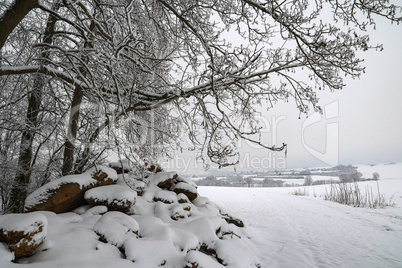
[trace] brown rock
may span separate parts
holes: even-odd
[[[165,180],[158,183],[157,186],[163,189],[168,189],[172,186],[172,182],[179,176],[176,174],[172,177],[170,177]]]
[[[227,223],[236,225],[238,227],[242,227],[240,228],[244,227],[244,224],[242,220],[235,218],[227,214],[223,213],[220,210],[220,215],[221,213],[222,217]]]
[[[191,211],[191,206],[189,205],[185,205],[184,207],[183,205],[183,210],[187,211]]]
[[[56,213],[60,213],[67,212],[86,204],[84,197],[83,199],[85,190],[81,188],[81,186],[77,183],[61,184],[59,188],[47,192],[49,196],[47,199],[36,205],[32,207],[26,208],[26,212],[41,211],[51,211]]]
[[[32,215],[26,214],[9,214],[1,216],[0,225],[0,242],[6,243],[10,251],[14,252],[15,258],[21,258],[33,255],[39,246],[42,245],[46,236],[47,228],[47,218],[41,214]]]
[[[190,209],[191,211],[191,206],[187,204],[179,204],[171,208],[171,218],[176,221],[180,219],[184,219],[189,217],[191,216]]]
[[[84,196],[86,202],[92,205],[97,206],[102,205],[107,207],[109,211],[114,211],[129,212],[132,205],[134,205],[136,201],[137,192],[125,187],[118,185],[107,185],[109,186],[104,186],[91,189],[86,192]]]
[[[105,206],[107,207],[109,211],[120,211],[122,212],[127,213],[129,212],[132,205],[134,205],[135,202],[130,201],[126,200],[121,200],[115,199],[111,201],[105,200],[97,200],[87,199],[87,202],[92,205],[97,206],[101,206],[99,205]]]
[[[115,184],[116,180],[117,182],[117,177],[115,178],[111,178],[108,173],[101,170],[95,172],[91,175],[92,179],[96,180],[97,182],[94,184],[89,185],[86,189],[87,190],[92,189],[90,188],[98,187],[102,186]]]
[[[156,164],[155,166],[155,164],[151,164],[151,165],[146,164],[147,170],[153,173],[158,173],[163,171],[163,170],[160,165]]]
[[[88,190],[92,188],[107,185],[114,184],[117,178],[110,178],[106,172],[100,170],[90,174],[72,175],[60,178],[45,185],[34,192],[26,199],[25,212],[40,211],[51,211],[57,213],[67,212],[86,204],[84,197],[84,193]]]
[[[149,180],[151,184],[158,186],[159,188],[166,189],[170,189],[172,186],[174,181],[179,177],[177,173],[175,172],[159,172],[158,174],[154,174],[148,177],[148,181]]]
[[[109,167],[113,168],[117,173],[118,174],[129,173],[130,171],[129,163],[127,159],[126,159],[115,162],[111,162],[109,163]]]
[[[177,203],[178,199],[177,200],[177,196],[174,192],[165,190],[160,190],[156,192],[155,193],[153,200],[155,202],[161,202],[166,204],[170,204]]]
[[[32,239],[33,233],[32,236],[28,236],[21,239],[18,243],[9,245],[9,250],[13,252],[16,258],[22,258],[32,256],[35,252],[39,246],[43,244],[43,241],[37,244],[32,244]]]
[[[184,203],[188,203],[190,202],[187,196],[181,193],[182,194],[178,194],[178,203],[182,204]]]
[[[183,194],[192,202],[194,200],[198,197],[198,194],[196,188],[189,184],[182,182],[179,183],[173,186],[173,191],[178,195],[182,193]]]
[[[171,200],[169,200],[158,197],[154,197],[153,200],[155,202],[161,202],[166,204],[170,204],[175,203]]]
[[[147,185],[143,180],[139,178],[136,178],[130,182],[129,187],[137,192],[137,196],[142,196]]]

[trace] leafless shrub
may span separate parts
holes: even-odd
[[[379,185],[377,182],[377,193],[373,193],[372,187],[366,186],[364,192],[360,189],[359,184],[355,182],[356,183],[345,183],[331,184],[330,191],[326,190],[324,197],[325,200],[333,201],[338,203],[352,206],[356,207],[379,208],[384,208],[388,206],[392,206],[396,205],[392,202],[392,197],[387,201],[384,195],[380,194]]]
[[[308,187],[303,187],[305,188],[298,188],[294,189],[294,191],[290,193],[290,194],[298,196],[309,196],[309,192],[307,188]]]

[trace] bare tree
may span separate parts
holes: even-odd
[[[305,176],[304,181],[304,186],[311,186],[313,184],[313,180],[311,176],[310,175],[306,175],[308,176]]]
[[[252,176],[247,176],[245,179],[247,183],[248,188],[250,188],[253,184],[254,181]]]
[[[12,2],[10,1],[4,1],[3,5],[6,5],[1,7],[3,12],[0,21],[0,26],[2,30],[0,33],[0,48],[2,48],[10,34],[25,17],[29,12],[38,7],[38,0],[16,0]],[[8,7],[7,2],[10,4]]]

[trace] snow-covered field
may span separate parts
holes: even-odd
[[[402,163],[391,163],[389,164],[365,165],[356,165],[358,169],[358,171],[362,173],[362,177],[365,178],[371,178],[373,173],[376,172],[380,174],[380,178],[391,179],[400,179],[402,176]]]
[[[153,196],[167,192],[159,190],[153,190],[137,200],[137,215],[130,217],[123,214],[106,214],[109,218],[98,215],[105,212],[101,206],[92,208],[80,215],[73,213],[56,214],[48,212],[38,212],[47,217],[48,224],[47,237],[38,254],[26,259],[21,259],[19,264],[11,263],[12,255],[0,242],[0,267],[134,267],[141,268],[166,267],[179,268],[184,267],[183,260],[198,260],[205,268],[224,267],[211,257],[194,250],[199,244],[212,241],[220,256],[226,257],[226,267],[238,268],[253,267],[278,267],[282,268],[305,267],[387,267],[398,268],[402,267],[402,173],[387,171],[389,167],[376,167],[363,166],[358,168],[367,174],[377,171],[382,175],[378,182],[380,191],[388,201],[391,197],[396,206],[382,209],[356,208],[324,200],[323,195],[330,186],[324,185],[305,187],[257,188],[213,187],[198,187],[199,196],[191,206],[191,217],[175,221],[171,219],[171,213],[181,205],[174,203],[170,205],[159,202],[150,202]],[[103,223],[121,215],[125,216],[124,220],[134,222],[133,227],[109,225],[105,232],[110,231],[112,240],[117,240],[116,245],[124,244],[127,260],[115,245],[101,242],[93,230],[104,228]],[[246,228],[239,228],[219,218],[221,211],[241,219],[245,224]],[[358,182],[361,190],[369,189],[377,193],[377,181]],[[140,239],[127,237],[119,230],[134,229],[139,228]],[[291,194],[300,188],[310,195],[298,196]],[[218,226],[221,233],[215,235]],[[160,263],[164,258],[168,262]],[[233,236],[226,236],[232,232]]]
[[[298,188],[234,188],[200,187],[198,192],[224,208],[234,215],[244,220],[246,226],[250,227],[254,241],[254,250],[259,258],[263,267],[371,267],[389,267],[398,268],[402,267],[402,179],[379,180],[380,192],[387,198],[392,198],[396,206],[383,209],[356,208],[324,200],[323,195],[328,185],[301,187],[309,192],[309,196],[297,196],[289,194]],[[360,188],[364,191],[366,185],[377,192],[376,182],[359,182]]]

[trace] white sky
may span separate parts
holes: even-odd
[[[252,148],[244,141],[240,143],[241,158],[237,170],[248,170],[270,168],[294,168],[324,166],[342,164],[371,164],[395,162],[402,162],[402,58],[401,46],[402,42],[402,25],[393,24],[381,19],[377,24],[377,31],[369,31],[371,44],[383,43],[385,49],[381,52],[375,51],[362,52],[359,57],[365,59],[366,72],[359,80],[345,79],[346,85],[343,90],[335,92],[324,91],[320,92],[320,105],[329,109],[327,114],[314,116],[310,115],[308,120],[303,116],[298,120],[299,113],[294,104],[290,102],[285,104],[279,103],[263,116],[267,126],[265,130],[265,139],[280,145],[284,142],[288,144],[288,151],[286,159],[283,153],[275,153],[259,148]],[[202,164],[194,165],[195,159],[194,152],[184,152],[168,163],[162,163],[167,168],[189,173],[203,171]],[[310,122],[318,117],[319,121],[314,123]],[[327,127],[329,131],[327,136]],[[302,134],[304,128],[304,137]]]
[[[377,24],[377,30],[370,33],[371,43],[384,43],[384,51],[380,52],[372,51],[361,53],[365,59],[366,73],[358,80],[347,79],[343,90],[334,93],[326,92],[321,97],[320,104],[324,106],[334,102],[338,102],[339,117],[316,123],[305,128],[305,142],[308,146],[324,152],[326,146],[325,142],[327,123],[337,123],[338,127],[339,147],[339,163],[344,164],[384,163],[393,162],[402,162],[402,71],[402,54],[401,50],[402,38],[402,25],[392,25],[388,22]],[[296,167],[315,166],[325,164],[307,151],[301,139],[302,119],[298,124],[294,119],[295,115],[291,108],[283,108],[288,119],[281,122],[278,126],[279,130],[278,139],[282,139],[289,144],[287,167]]]

